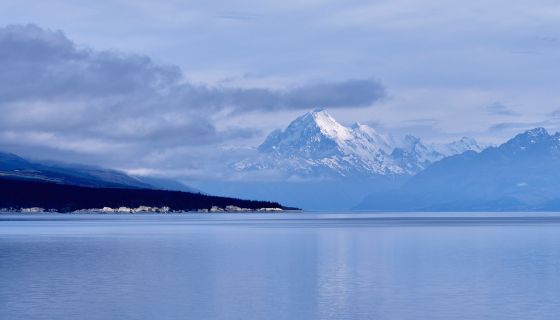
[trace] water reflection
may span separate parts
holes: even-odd
[[[528,218],[516,215],[487,219],[479,213],[477,221],[439,215],[434,216],[370,215],[312,215],[283,218],[275,216],[244,216],[98,217],[0,217],[0,319],[419,319],[556,319],[560,309],[560,218],[550,214]]]

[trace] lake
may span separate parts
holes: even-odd
[[[539,213],[293,213],[285,214],[66,215],[40,214],[0,214],[0,319],[315,319],[557,319],[560,314],[560,213]]]

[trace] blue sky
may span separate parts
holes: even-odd
[[[446,1],[157,1],[22,1],[0,1],[1,43],[0,108],[5,116],[0,121],[0,147],[28,155],[102,164],[127,169],[151,169],[187,175],[205,174],[209,162],[220,162],[224,150],[257,145],[267,133],[314,107],[325,107],[342,123],[365,122],[394,132],[416,134],[428,141],[441,141],[467,135],[488,143],[498,143],[525,129],[542,125],[555,132],[560,124],[560,91],[556,88],[560,80],[560,4],[556,1],[471,1],[462,3]]]

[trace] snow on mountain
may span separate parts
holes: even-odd
[[[446,156],[456,155],[470,150],[478,152],[482,151],[484,148],[483,146],[479,145],[475,139],[467,137],[463,137],[459,140],[455,141],[445,144],[435,145],[432,147],[438,152]]]
[[[504,144],[500,146],[500,150],[501,150],[508,155],[520,157],[534,152],[543,152],[556,155],[560,154],[560,133],[549,134],[547,130],[543,128],[534,128],[516,136]]]
[[[366,198],[359,207],[361,209],[409,211],[560,211],[560,172],[557,168],[560,161],[560,133],[550,134],[543,128],[536,128],[517,135],[508,141],[496,147],[489,147],[478,153],[469,152],[453,157],[449,157],[432,165],[424,171],[414,176],[399,188],[375,192]]]
[[[399,146],[395,147],[391,154],[391,158],[394,163],[401,167],[404,172],[409,175],[413,175],[422,170],[432,163],[441,159],[446,156],[433,149],[435,148],[432,146],[427,146],[422,143],[421,139],[411,135],[406,135]]]
[[[258,148],[258,156],[235,163],[234,168],[239,171],[274,170],[289,175],[308,177],[352,177],[413,175],[422,170],[432,163],[450,155],[461,153],[467,150],[481,151],[475,139],[466,138],[444,145],[426,145],[417,137],[407,136],[401,141],[397,141],[389,134],[380,133],[370,126],[358,123],[348,127],[342,125],[324,110],[318,109],[303,115],[292,122],[285,130],[274,130]]]
[[[372,144],[386,153],[389,154],[392,152],[396,143],[394,139],[391,135],[386,135],[378,133],[375,129],[367,125],[361,124],[356,122],[351,127],[357,135],[362,135],[366,139]]]
[[[425,169],[431,164],[444,158],[462,153],[466,151],[472,151],[479,152],[485,148],[481,146],[472,138],[464,137],[459,140],[448,143],[440,144],[435,144],[425,145],[420,138],[411,135],[407,135],[394,149],[391,154],[393,161],[409,174],[413,175]]]

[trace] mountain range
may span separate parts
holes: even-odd
[[[240,161],[233,165],[236,170],[246,172],[272,170],[277,171],[283,179],[294,177],[305,179],[310,178],[315,180],[326,179],[366,179],[377,176],[411,176],[423,170],[431,164],[446,157],[470,150],[478,152],[483,149],[474,139],[466,137],[446,144],[424,144],[421,139],[411,135],[399,140],[386,133],[381,133],[368,125],[356,123],[350,126],[343,126],[324,110],[319,109],[305,114],[290,123],[286,129],[273,131],[258,148],[258,156]]]
[[[420,138],[408,135],[400,139],[365,124],[355,123],[349,126],[344,126],[338,122],[325,110],[317,109],[300,116],[289,124],[286,128],[273,131],[255,151],[254,155],[232,163],[232,176],[241,175],[241,179],[225,181],[209,181],[199,182],[197,186],[202,189],[215,194],[256,199],[274,199],[288,205],[317,210],[347,210],[355,206],[371,193],[399,187],[407,180],[433,163],[446,157],[471,150],[477,152],[483,149],[474,139],[465,137],[459,140],[442,144],[425,144]]]
[[[503,211],[560,210],[560,171],[556,169],[560,161],[560,133],[551,134],[545,128],[536,128],[519,134],[501,145],[484,148],[473,139],[464,137],[456,141],[440,144],[427,144],[411,134],[399,139],[364,124],[342,125],[324,110],[315,110],[297,118],[284,129],[273,131],[255,151],[254,156],[231,162],[232,173],[248,174],[246,179],[198,182],[197,187],[210,193],[231,198],[220,198],[233,203],[238,198],[265,200],[272,199],[287,206],[315,210],[433,211]],[[183,206],[192,203],[197,190],[174,180],[146,177],[134,177],[120,171],[94,167],[28,160],[10,153],[0,153],[0,183],[4,189],[0,203],[9,204],[12,199],[3,199],[18,185],[19,190],[12,198],[26,194],[25,190],[60,190],[57,195],[66,206],[74,208],[66,194],[67,190],[82,198],[82,204],[90,204],[88,195],[94,194],[114,204],[118,195],[128,199],[124,202],[136,204],[148,199],[155,204],[165,203],[162,199]],[[219,198],[200,194],[197,205],[205,205]],[[187,192],[161,193],[162,190]],[[33,202],[34,195],[24,201]]]
[[[394,190],[376,192],[367,197],[357,208],[366,210],[413,211],[525,211],[560,210],[560,171],[558,167],[560,160],[560,133],[550,134],[543,128],[537,128],[520,134],[499,146],[488,148],[479,153],[470,151],[443,159],[433,164],[407,181],[404,185]]]

